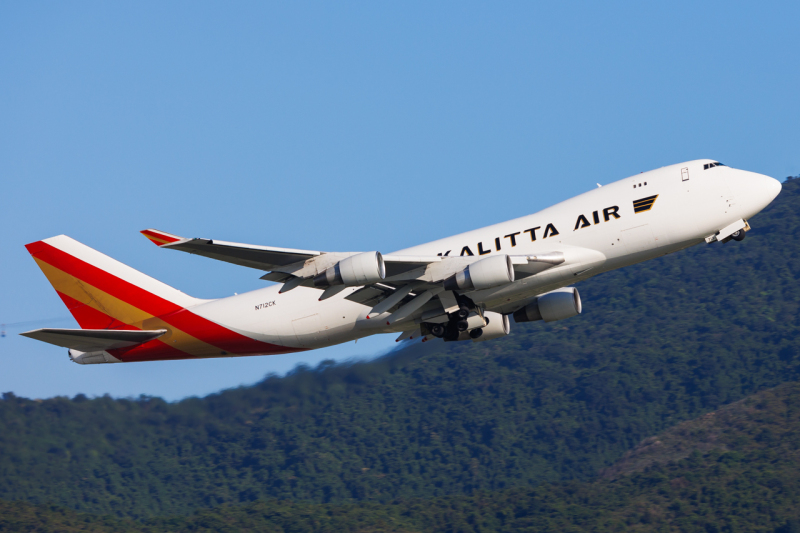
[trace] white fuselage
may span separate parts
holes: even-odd
[[[712,160],[698,160],[642,173],[595,189],[530,215],[395,252],[396,255],[469,255],[489,257],[493,254],[532,255],[555,251],[563,252],[568,259],[565,263],[501,287],[470,293],[470,299],[488,310],[507,314],[540,294],[586,279],[597,274],[677,251],[700,242],[736,220],[750,218],[771,202],[780,190],[780,183],[767,176],[722,166],[704,169]],[[345,299],[359,288],[349,288],[330,298],[319,302],[320,290],[303,286],[281,294],[277,284],[262,289],[201,304],[191,308],[192,312],[254,339],[292,348],[311,349],[340,343],[379,333],[405,331],[419,327],[413,320],[390,325],[384,320],[366,318],[371,307]],[[639,201],[640,213],[634,211],[634,201]],[[652,203],[647,198],[658,196]]]

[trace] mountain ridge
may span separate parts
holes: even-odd
[[[0,501],[0,531],[85,532],[114,531],[135,533],[236,531],[353,532],[494,531],[749,531],[791,533],[800,530],[800,408],[800,382],[791,382],[766,390],[645,439],[595,481],[573,481],[430,499],[397,500],[389,503],[364,502],[327,504],[274,500],[266,500],[199,510],[187,516],[155,517],[138,522],[77,512],[59,507]]]

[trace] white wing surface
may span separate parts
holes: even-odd
[[[357,253],[326,252],[283,248],[237,243],[204,238],[185,238],[154,229],[148,229],[140,232],[161,248],[177,250],[264,271],[271,272],[261,278],[273,281],[284,282],[293,277],[311,277],[329,268],[342,259]],[[438,256],[401,256],[387,255],[382,257],[386,267],[386,280],[391,279],[425,267],[432,262],[439,262],[442,258]]]
[[[270,271],[279,269],[321,255],[323,252],[253,245],[201,238],[184,238],[153,229],[148,229],[140,232],[161,248],[173,249],[256,269]]]

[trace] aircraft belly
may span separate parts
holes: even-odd
[[[317,302],[316,306],[312,305],[307,309],[319,311],[313,315],[292,320],[292,328],[296,337],[296,343],[303,347],[316,348],[342,343],[363,336],[355,332],[356,321],[369,310],[364,306],[344,299],[334,302]]]
[[[350,340],[357,316],[366,312],[368,308],[343,298],[350,292],[344,292],[324,301],[319,301],[320,290],[302,287],[280,294],[278,285],[209,302],[191,309],[197,314],[251,338],[293,349],[312,349]]]

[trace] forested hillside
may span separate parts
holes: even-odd
[[[762,392],[651,437],[606,472],[605,479],[593,482],[575,481],[432,499],[412,499],[380,504],[370,502],[325,504],[270,500],[205,509],[188,516],[149,519],[141,523],[76,513],[65,509],[0,502],[0,531],[108,531],[153,533],[177,531],[211,532],[222,531],[329,532],[402,532],[573,531],[717,531],[793,533],[800,529],[800,383],[790,383]]]
[[[478,504],[489,490],[501,495],[568,493],[574,489],[531,489],[527,487],[573,480],[577,487],[614,463],[646,437],[760,390],[799,378],[798,303],[800,299],[800,180],[788,180],[775,203],[750,221],[753,228],[745,241],[700,246],[581,283],[585,314],[554,324],[512,325],[512,336],[487,343],[433,343],[411,347],[374,362],[297,370],[286,378],[270,377],[256,385],[171,404],[155,398],[132,400],[61,398],[35,402],[6,394],[0,402],[0,499],[55,504],[82,511],[137,518],[185,514],[199,508],[277,498],[294,500],[289,507],[330,501],[329,510],[348,502],[370,502],[366,509],[399,499],[446,498],[465,509]],[[660,479],[680,477],[676,465],[658,466]],[[626,494],[628,481],[606,481]],[[716,476],[712,461],[704,479]],[[735,468],[751,468],[746,461]]]

